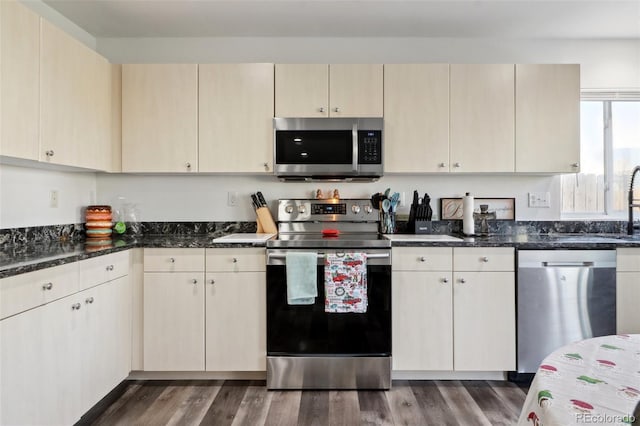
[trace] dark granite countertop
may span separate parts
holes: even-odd
[[[87,246],[84,241],[66,242],[55,242],[13,245],[0,250],[0,279],[11,276],[120,251],[138,247],[159,248],[232,248],[263,247],[265,244],[243,243],[212,243],[213,237],[209,235],[152,235],[137,238],[129,237],[113,240],[112,247],[97,249]],[[426,242],[408,241],[393,241],[391,247],[514,247],[518,249],[614,249],[620,247],[640,247],[640,235],[630,236],[619,234],[520,234],[516,235],[492,235],[484,237],[465,238],[461,241],[430,241]]]

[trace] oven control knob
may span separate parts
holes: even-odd
[[[299,205],[298,208],[298,213],[300,214],[304,214],[306,212],[306,208],[305,205]]]
[[[285,208],[285,212],[288,214],[291,214],[292,213],[294,209],[293,205],[287,205]]]
[[[351,209],[354,214],[356,214],[360,213],[361,209],[359,205],[353,205]]]
[[[373,210],[372,206],[370,205],[365,205],[364,208],[366,214],[371,214]]]

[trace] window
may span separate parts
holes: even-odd
[[[583,94],[581,105],[581,173],[562,175],[562,213],[570,215],[591,216],[606,215],[617,217],[626,217],[627,205],[627,193],[633,168],[640,163],[640,102],[636,93],[633,100],[613,100],[611,94],[605,95],[610,99],[597,99],[606,97],[600,94]]]

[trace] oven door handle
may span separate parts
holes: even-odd
[[[373,253],[369,254],[365,254],[367,255],[367,259],[381,259],[388,258],[390,257],[390,253]],[[286,258],[286,254],[282,253],[268,253],[267,256],[271,259],[284,259]],[[317,256],[318,259],[322,259],[325,257],[325,253],[318,253]]]

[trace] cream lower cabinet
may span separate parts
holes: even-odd
[[[0,323],[0,375],[1,425],[55,425],[76,423],[82,415],[129,375],[130,367],[131,334],[130,329],[130,292],[128,277],[123,276],[4,319]],[[82,261],[78,264],[82,271]]]
[[[144,249],[144,300],[143,304],[144,328],[144,369],[148,371],[204,371],[204,357],[205,353],[204,342],[204,249]]]
[[[515,369],[515,281],[513,248],[396,247],[393,251],[393,368],[397,370],[420,371],[446,370],[467,371],[506,371]]]
[[[616,295],[616,313],[617,333],[624,334],[635,334],[640,333],[640,311],[637,306],[640,302],[640,248],[617,248]]]

